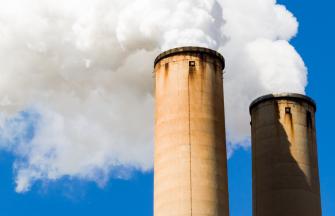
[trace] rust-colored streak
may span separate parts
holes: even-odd
[[[169,69],[169,63],[165,63],[164,70],[164,78],[166,79],[168,77]]]
[[[203,103],[204,93],[205,95],[204,88],[206,80],[206,72],[205,68],[204,59],[203,55],[200,56],[201,60],[199,64],[200,81],[200,90],[201,96],[200,100],[201,99],[200,103],[202,104]]]
[[[196,66],[189,66],[189,77],[192,81],[194,78],[194,77],[196,70]]]
[[[292,112],[288,113],[285,112],[284,122],[285,128],[287,128],[289,133],[287,134],[289,139],[293,144],[295,140],[294,126],[292,114]]]

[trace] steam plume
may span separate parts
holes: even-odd
[[[47,0],[0,0],[0,105],[2,113],[0,117],[0,148],[15,155],[16,192],[27,192],[35,181],[55,181],[65,176],[93,181],[103,185],[110,176],[123,167],[146,171],[152,168],[153,103],[151,75],[154,57],[161,51],[178,46],[195,45],[219,50],[227,59],[227,68],[225,76],[225,88],[227,128],[230,152],[240,146],[249,146],[249,123],[248,106],[252,99],[262,94],[275,92],[290,91],[303,93],[307,82],[307,71],[301,58],[288,41],[297,33],[298,23],[292,14],[283,6],[279,5],[273,0],[133,0],[114,1],[106,0],[61,0],[57,1]]]

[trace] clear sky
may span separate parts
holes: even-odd
[[[136,173],[128,180],[110,180],[105,187],[100,188],[95,184],[65,178],[60,181],[47,183],[49,185],[35,184],[29,192],[21,194],[16,193],[12,166],[14,158],[4,152],[0,152],[0,216],[13,216],[32,215],[36,216],[73,215],[91,216],[96,215],[131,216],[135,215],[146,216],[151,216],[153,207],[153,173]],[[334,15],[335,1],[296,1],[282,0],[278,2],[287,6],[299,20],[300,25],[298,35],[292,42],[303,58],[309,70],[309,82],[306,93],[317,102],[317,133],[320,177],[322,197],[322,208],[324,216],[335,216],[335,161],[334,156],[335,148],[333,135],[335,127],[335,116],[333,112],[335,105],[334,99],[335,89],[334,59],[335,61],[334,24],[335,17]],[[229,161],[229,187],[231,216],[251,216],[252,203],[251,198],[251,154],[250,149],[241,149],[236,151]]]

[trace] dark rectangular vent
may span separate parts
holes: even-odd
[[[289,107],[285,107],[285,113],[290,114],[291,112],[291,108]]]

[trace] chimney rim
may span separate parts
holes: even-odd
[[[315,112],[317,107],[315,101],[310,97],[302,94],[296,93],[278,93],[276,94],[269,94],[261,96],[252,101],[251,105],[250,103],[249,109],[250,115],[252,110],[252,109],[261,103],[271,100],[285,100],[298,101],[302,101],[307,103],[313,107]]]
[[[163,52],[157,56],[154,62],[154,66],[163,59],[171,56],[183,53],[187,53],[191,52],[196,53],[205,53],[213,56],[219,59],[222,65],[222,71],[225,67],[225,60],[223,56],[218,52],[212,49],[207,48],[203,47],[191,46],[182,46],[184,47],[179,47],[173,48]]]

